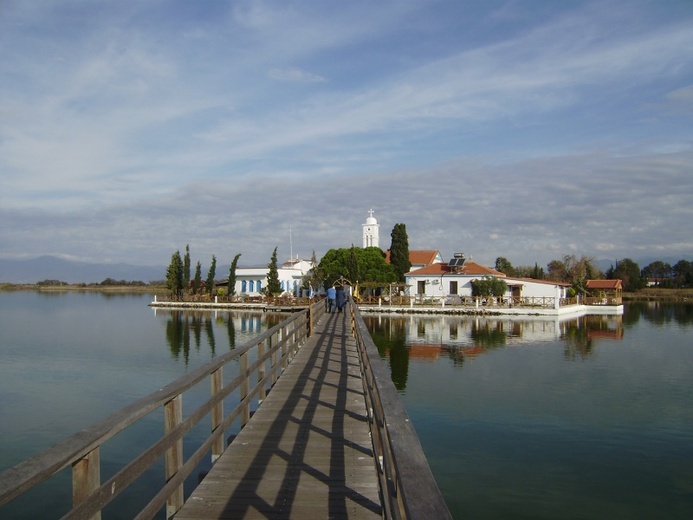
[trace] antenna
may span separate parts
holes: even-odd
[[[292,237],[292,233],[291,224],[290,227],[289,231],[290,237],[290,260],[293,260],[293,254]]]

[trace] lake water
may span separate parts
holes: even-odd
[[[623,317],[586,317],[562,320],[515,318],[364,316],[381,353],[385,356],[444,496],[456,518],[509,519],[692,518],[693,505],[693,305],[628,304]],[[11,466],[236,346],[280,320],[276,315],[257,313],[170,313],[148,309],[149,295],[109,295],[98,293],[0,292],[0,471]],[[58,518],[70,500],[69,473],[58,482],[0,508],[0,518]],[[155,417],[101,455],[105,474],[115,471],[118,461],[148,438],[161,434],[161,417]],[[128,518],[149,490],[127,494],[104,518]]]

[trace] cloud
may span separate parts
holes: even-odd
[[[311,83],[323,83],[327,81],[324,77],[306,72],[296,68],[291,67],[282,69],[277,68],[271,69],[268,73],[268,77],[271,79],[282,82]]]

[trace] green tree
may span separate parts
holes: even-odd
[[[186,245],[185,254],[183,264],[183,285],[186,291],[189,287],[191,278],[190,276],[191,272],[190,255],[189,245]]]
[[[397,276],[392,265],[387,263],[383,251],[376,247],[360,248],[354,247],[349,249],[343,248],[330,250],[324,255],[319,264],[318,269],[322,277],[322,283],[324,287],[328,287],[343,276],[350,277],[349,263],[351,254],[355,255],[358,263],[358,270],[354,280],[349,279],[354,284],[357,280],[361,283],[366,282],[381,282],[385,284],[396,282]]]
[[[673,274],[675,280],[675,284],[679,287],[686,287],[693,286],[693,262],[682,259],[677,262],[672,268]]]
[[[214,283],[216,271],[216,258],[213,254],[212,261],[205,284],[206,284],[206,289],[210,297],[213,293],[214,289]]]
[[[551,281],[562,282],[566,282],[568,277],[566,267],[563,261],[557,260],[551,260],[547,266],[547,279]]]
[[[200,290],[202,284],[201,275],[201,264],[198,260],[196,267],[194,278],[192,285],[192,290],[193,294],[198,294]]]
[[[651,278],[658,279],[658,285],[662,285],[662,281],[673,277],[673,269],[671,265],[660,260],[651,263],[644,267],[641,273],[642,277],[646,279]]]
[[[236,280],[236,273],[238,261],[241,255],[240,253],[235,255],[234,259],[232,261],[229,272],[228,285],[228,296],[231,297],[236,294],[235,288]]]
[[[552,260],[548,265],[548,272],[547,279],[559,282],[570,283],[573,289],[579,293],[585,293],[587,280],[604,278],[604,274],[596,267],[596,263],[594,258],[585,256],[578,258],[574,255],[565,255],[562,260]]]
[[[280,295],[282,291],[278,273],[277,254],[277,247],[275,247],[268,265],[269,271],[267,277],[267,285],[264,291],[266,295],[271,297]]]
[[[510,261],[504,257],[497,257],[495,264],[495,270],[496,270],[505,274],[508,276],[516,276],[517,274]]]
[[[167,288],[170,290],[172,297],[177,299],[182,296],[183,282],[183,265],[179,250],[172,255],[171,262],[166,272]]]
[[[530,276],[531,278],[540,280],[545,278],[545,274],[543,268],[540,268],[536,262],[535,261],[535,265],[531,275]]]
[[[355,246],[352,243],[347,261],[347,273],[346,277],[353,283],[359,282],[359,261]]]
[[[641,271],[637,263],[629,258],[627,258],[620,261],[616,260],[616,265],[609,268],[607,275],[608,279],[621,279],[623,283],[623,290],[630,292],[636,292],[645,287],[646,281],[641,275]]]
[[[473,280],[471,283],[472,287],[472,295],[475,296],[486,297],[490,296],[501,297],[507,292],[507,283],[503,280],[498,278],[486,276],[482,278]]]
[[[397,282],[404,282],[405,278],[405,274],[411,270],[411,264],[409,256],[409,247],[407,231],[404,223],[396,223],[391,233],[390,262],[393,267],[397,277]]]

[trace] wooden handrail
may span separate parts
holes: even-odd
[[[380,356],[356,305],[349,301],[352,324],[352,330],[356,339],[359,355],[372,441],[378,470],[385,518],[396,519],[427,520],[431,519],[446,520],[452,517],[432,474],[418,437],[391,378],[385,362]]]
[[[166,462],[166,481],[159,492],[139,514],[138,518],[152,518],[166,505],[168,519],[177,511],[182,503],[182,485],[210,449],[213,457],[218,457],[223,446],[223,432],[239,417],[243,427],[248,419],[251,400],[257,396],[263,398],[296,352],[311,333],[311,327],[325,311],[325,302],[318,301],[256,337],[242,346],[202,366],[155,392],[123,408],[105,419],[58,443],[0,474],[0,506],[10,501],[54,476],[64,468],[73,466],[73,507],[63,518],[100,518],[100,511],[148,468],[165,456]],[[165,433],[160,439],[140,454],[106,482],[100,483],[100,447],[114,436],[161,407],[165,409]],[[197,450],[184,462],[181,448],[183,436],[210,413],[212,417],[212,432]],[[211,397],[183,420],[181,395],[209,377],[211,390]],[[221,378],[223,366],[238,359],[242,361],[239,375],[224,386]],[[225,416],[222,401],[236,389],[240,389],[241,396],[237,405]],[[248,353],[257,349],[256,361],[248,364]]]

